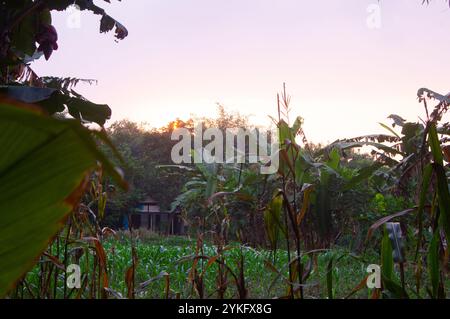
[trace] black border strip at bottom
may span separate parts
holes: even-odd
[[[86,314],[91,314],[94,310],[103,316],[120,316],[126,319],[131,319],[141,314],[146,318],[277,318],[299,318],[310,313],[314,315],[351,316],[349,317],[365,318],[374,316],[378,317],[382,316],[391,318],[397,315],[403,318],[409,314],[420,315],[420,312],[431,315],[442,308],[442,313],[447,313],[450,303],[446,300],[0,300],[0,309],[2,316],[10,311],[16,316],[24,312],[31,315],[44,314],[46,318],[53,313],[57,318],[63,318],[67,315],[86,319]]]

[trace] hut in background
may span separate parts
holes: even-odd
[[[171,212],[161,210],[158,202],[150,197],[148,197],[141,201],[131,215],[130,227],[134,229],[146,229],[157,233],[171,235],[182,235],[186,234],[186,225],[181,217],[181,213],[179,209],[177,209]]]

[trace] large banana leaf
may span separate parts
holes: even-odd
[[[39,105],[39,106],[50,114],[64,111],[66,106],[70,115],[77,119],[96,123],[103,126],[107,120],[111,117],[111,110],[108,105],[92,103],[74,91],[65,90],[61,90],[54,88],[42,88],[14,85],[8,86],[0,86],[0,93],[12,99],[25,103],[31,103]]]
[[[0,297],[4,296],[35,262],[38,257],[46,248],[50,240],[63,225],[65,219],[79,200],[89,173],[99,162],[116,178],[120,178],[106,158],[97,149],[90,132],[75,120],[62,121],[40,114],[38,110],[26,105],[15,105],[0,99]]]

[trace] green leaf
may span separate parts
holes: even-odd
[[[108,105],[96,104],[87,100],[72,90],[71,95],[65,94],[59,90],[52,88],[41,88],[25,86],[0,86],[0,92],[9,97],[24,103],[38,104],[50,114],[64,111],[66,106],[71,116],[75,118],[90,122],[94,122],[102,126],[111,116],[111,110]]]
[[[365,180],[366,180],[373,175],[373,173],[383,166],[383,164],[378,162],[375,163],[369,166],[363,168],[358,171],[358,174],[349,180],[344,187],[344,190],[348,190],[352,188],[359,183]]]
[[[272,248],[275,252],[277,250],[279,237],[280,237],[280,229],[284,234],[284,229],[281,223],[281,218],[283,202],[283,197],[280,195],[276,195],[278,196],[273,197],[267,208],[264,213],[264,220],[266,232]]]
[[[0,147],[2,151],[0,158],[0,230],[0,298],[4,295],[24,273],[32,267],[38,257],[46,248],[50,240],[63,225],[65,219],[77,203],[82,193],[88,173],[100,162],[113,177],[121,179],[119,175],[103,154],[98,151],[89,131],[74,120],[60,121],[50,117],[44,116],[33,110],[0,102]]]
[[[440,214],[439,219],[439,224],[443,229],[445,233],[447,241],[450,241],[450,196],[447,177],[446,177],[444,168],[440,165],[436,164],[433,164],[433,167],[436,174],[437,180],[437,187],[439,207]]]
[[[291,130],[294,136],[297,135],[303,124],[303,118],[299,116],[300,117],[297,117],[293,125]]]
[[[384,234],[382,240],[381,250],[382,272],[383,277],[388,278],[386,279],[392,280],[393,270],[394,265],[393,261],[392,248],[391,242],[388,235],[388,233],[385,229]]]
[[[443,154],[437,132],[436,127],[434,123],[430,123],[429,132],[429,142],[431,149],[434,161],[433,165],[433,169],[436,175],[437,180],[437,184],[438,200],[440,212],[439,223],[445,232],[447,241],[450,241],[450,194],[445,170],[443,166],[444,163],[443,158]]]
[[[381,247],[381,272],[383,285],[384,289],[393,294],[394,298],[408,298],[408,296],[401,286],[394,281],[394,268],[393,251],[391,241],[389,237],[388,231],[385,226]]]
[[[429,129],[429,145],[430,145],[433,156],[435,162],[440,165],[443,166],[443,158],[442,149],[441,149],[439,140],[437,132],[436,125],[433,123],[431,123]]]
[[[337,148],[333,148],[329,155],[329,160],[325,163],[334,170],[337,170],[339,166],[340,160],[340,156],[339,152]]]
[[[1,93],[9,97],[24,103],[30,103],[35,104],[49,99],[56,94],[57,94],[57,90],[50,88],[43,88],[23,86],[18,86],[20,85],[15,86],[11,85],[12,86],[0,86],[0,93]]]
[[[385,290],[386,290],[391,293],[392,297],[396,299],[399,299],[403,298],[408,299],[409,297],[408,295],[399,284],[394,281],[394,280],[387,278],[382,274],[382,278]]]
[[[94,122],[98,124],[103,126],[107,120],[111,117],[111,110],[108,105],[100,104],[96,104],[87,100],[81,98],[77,98],[71,97],[66,104],[68,108],[70,114],[74,117],[78,119],[82,119],[89,122]]]
[[[432,297],[437,299],[439,287],[439,250],[438,252],[439,246],[439,232],[440,231],[436,230],[433,236],[433,238],[430,244],[427,258],[428,266],[428,270],[430,278],[430,281],[432,285]]]
[[[398,138],[400,139],[401,137],[391,128],[385,124],[381,123],[378,124],[390,132]]]

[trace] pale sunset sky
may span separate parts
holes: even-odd
[[[54,14],[53,20],[59,34],[59,48],[48,62],[41,60],[31,65],[38,74],[98,79],[98,86],[81,85],[78,90],[93,102],[109,104],[113,111],[112,121],[125,118],[159,127],[176,118],[186,119],[192,114],[199,116],[215,116],[217,102],[230,109],[248,115],[255,124],[263,125],[271,123],[267,115],[276,116],[276,95],[285,81],[292,100],[292,117],[299,115],[304,116],[306,136],[313,142],[331,142],[338,138],[385,132],[376,122],[390,123],[385,118],[393,112],[413,121],[424,115],[423,107],[416,101],[416,91],[423,86],[444,94],[450,92],[450,8],[444,0],[434,0],[429,6],[421,5],[422,0],[286,0],[125,0],[118,2],[113,0],[111,5],[101,1],[96,1],[111,15],[127,27],[130,36],[116,44],[112,34],[99,34],[99,17],[84,11],[77,25],[73,11]],[[367,11],[371,4],[379,4],[380,11],[378,28],[371,28],[367,21],[374,14]]]

